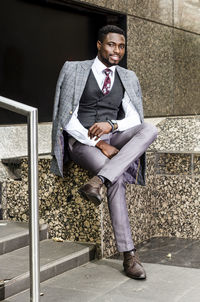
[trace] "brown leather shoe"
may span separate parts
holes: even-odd
[[[97,206],[99,206],[101,204],[102,198],[102,189],[103,183],[99,177],[95,176],[89,180],[86,184],[80,187],[78,191],[85,199],[89,200],[95,204]]]
[[[127,276],[134,279],[146,279],[146,274],[144,269],[135,250],[128,252],[124,252],[124,263],[123,261],[124,270]]]

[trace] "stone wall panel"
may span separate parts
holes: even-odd
[[[146,19],[169,25],[173,25],[173,4],[172,6],[173,1],[171,0],[154,0],[150,1],[142,0],[128,0],[127,3],[128,10],[128,14],[140,17]]]
[[[128,17],[128,42],[127,48],[128,68],[134,70],[139,78],[142,89],[143,95],[144,110],[145,116],[151,116],[158,115],[163,116],[171,114],[173,107],[173,50],[172,43],[173,31],[171,28],[132,17]]]
[[[174,26],[179,28],[193,32],[200,34],[200,1],[192,0],[174,0]]]
[[[200,71],[200,36],[198,35],[178,30],[174,30],[174,81],[174,106],[173,115],[194,115],[200,113]]]

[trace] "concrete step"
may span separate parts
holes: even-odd
[[[0,255],[11,252],[11,251],[27,246],[29,243],[29,224],[24,222],[17,222],[2,220],[0,220]],[[47,225],[40,225],[40,240],[42,240],[47,239],[48,235],[48,232]]]
[[[91,260],[95,258],[95,245],[91,244],[82,243],[66,242],[56,242],[52,240],[45,240],[40,242],[40,278],[41,282],[58,275],[62,273],[78,266],[86,263]],[[29,273],[29,250],[30,249],[27,247],[22,248],[0,256],[0,301],[18,293],[24,290],[29,288],[30,284]]]
[[[135,280],[126,277],[122,269],[122,261],[106,259],[89,263],[60,275],[41,284],[41,302],[113,302],[178,302],[199,302],[200,298],[199,292],[200,276],[200,270],[192,268],[170,266],[158,264],[144,263],[144,266],[147,273],[147,280],[143,281]],[[5,300],[4,302],[25,302],[30,301],[30,294],[28,290]]]

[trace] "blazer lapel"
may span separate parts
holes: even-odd
[[[136,95],[134,88],[134,83],[132,77],[129,76],[128,72],[124,69],[118,66],[117,65],[117,70],[120,78],[129,97],[131,101],[135,107],[140,116],[140,119],[143,120],[143,111],[141,105],[142,105],[141,100],[141,98]]]
[[[130,99],[131,100],[135,102],[137,101],[137,97],[131,84],[129,80],[129,76],[128,78],[126,69],[123,69],[119,67],[121,66],[117,66],[116,68],[120,78],[127,93]]]
[[[76,106],[79,102],[84,89],[90,72],[91,67],[94,61],[95,60],[91,60],[89,61],[84,61],[79,63],[81,64],[78,64],[76,72],[75,92],[75,97],[74,102]]]

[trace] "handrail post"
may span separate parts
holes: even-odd
[[[30,259],[29,263],[30,267],[30,302],[40,302],[40,267],[39,258],[40,260],[39,251],[39,220],[38,197],[38,131],[37,127],[38,123],[38,113],[37,108],[29,112],[28,119],[28,143],[29,165],[29,212],[30,210],[29,219],[30,245],[29,254],[30,252]]]
[[[2,108],[27,116],[28,128],[28,149],[29,171],[28,184],[29,182],[29,232],[30,246],[29,250],[30,282],[30,302],[40,302],[40,266],[39,243],[39,216],[38,193],[38,112],[37,108],[32,107],[16,101],[0,96],[0,108]]]

